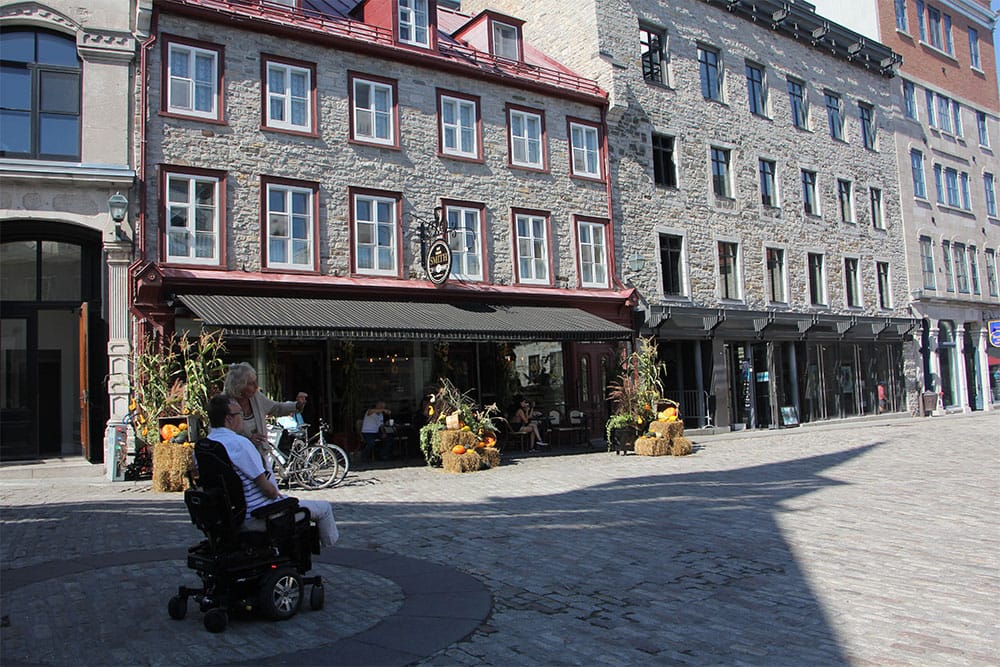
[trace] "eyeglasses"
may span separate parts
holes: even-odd
[[[228,415],[231,416],[241,416],[241,418],[243,414],[242,411],[237,411],[239,412],[228,412]]]

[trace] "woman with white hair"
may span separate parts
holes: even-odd
[[[267,443],[267,431],[266,416],[276,417],[292,415],[301,412],[306,403],[308,396],[305,392],[298,392],[296,401],[278,402],[273,401],[259,391],[256,371],[249,363],[243,362],[231,364],[225,379],[224,386],[225,393],[236,399],[243,413],[243,435],[251,440],[261,452]]]

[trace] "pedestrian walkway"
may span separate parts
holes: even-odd
[[[343,486],[308,494],[335,502],[342,543],[318,558],[315,569],[327,579],[327,606],[320,612],[305,610],[286,623],[235,620],[222,635],[207,634],[195,609],[181,622],[169,620],[165,604],[178,585],[196,583],[183,561],[184,548],[198,539],[178,494],[153,494],[146,483],[109,483],[97,476],[47,477],[0,468],[0,612],[10,623],[0,629],[1,664],[103,665],[223,663],[292,664],[550,665],[555,664],[992,665],[1000,651],[1000,456],[995,444],[1000,414],[903,418],[810,425],[788,430],[696,435],[692,456],[653,458],[596,453],[512,457],[497,469],[459,476],[421,467],[372,470],[350,475]]]

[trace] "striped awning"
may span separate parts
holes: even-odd
[[[392,301],[313,299],[260,296],[183,294],[176,297],[208,328],[222,329],[227,335],[242,337],[427,340],[492,341],[609,341],[624,340],[633,336],[630,329],[577,308]]]

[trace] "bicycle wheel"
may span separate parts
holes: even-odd
[[[301,477],[301,483],[310,489],[322,489],[330,486],[340,479],[339,472],[338,456],[332,448],[327,446],[313,446],[308,449],[306,453],[303,473]]]
[[[337,459],[338,467],[338,473],[336,479],[330,486],[338,484],[346,477],[348,472],[350,463],[349,457],[345,450],[334,444],[326,444],[325,446],[333,451]]]

